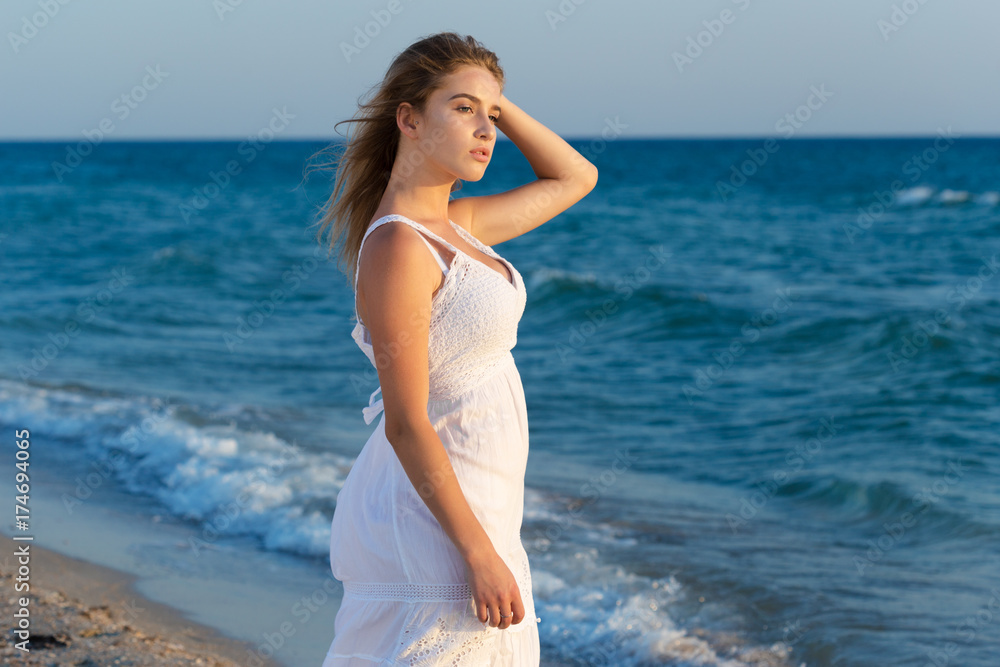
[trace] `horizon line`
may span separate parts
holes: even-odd
[[[926,134],[833,134],[784,137],[771,134],[749,135],[640,135],[607,139],[600,136],[576,136],[568,135],[560,137],[566,141],[603,141],[607,143],[659,140],[670,141],[754,141],[759,140],[794,141],[843,140],[861,140],[884,139],[894,140],[909,139],[923,139],[938,136],[939,132]],[[231,137],[160,137],[108,138],[94,144],[163,143],[233,143],[250,139],[252,135]],[[66,137],[34,137],[28,138],[0,137],[0,144],[27,144],[89,142],[88,138]],[[304,137],[276,138],[266,143],[344,143],[346,138],[339,137]],[[1000,139],[1000,134],[968,134],[956,138],[956,142],[966,139]],[[496,143],[514,143],[507,137],[498,137]]]

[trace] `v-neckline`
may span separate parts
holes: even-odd
[[[493,268],[481,261],[473,257],[453,244],[449,244],[455,251],[460,252],[473,262],[475,262],[496,275],[513,288],[517,290],[516,280],[512,265],[505,259],[499,256],[494,257],[504,265],[511,277],[506,278]],[[475,243],[471,239],[475,238],[466,230],[449,219],[449,222],[452,226],[466,242],[476,248],[477,238]],[[478,248],[486,256],[493,257],[485,252]],[[469,238],[465,238],[465,234],[468,234]],[[447,242],[442,238],[441,240]]]
[[[516,275],[512,265],[505,259],[501,257],[496,257],[507,269],[510,274],[509,279],[488,265],[472,256],[433,232],[424,225],[401,214],[388,214],[383,218],[395,217],[402,218],[418,226],[436,239],[443,243],[455,252],[463,255],[469,260],[481,266],[496,276],[513,289],[517,290]],[[449,219],[449,223],[464,240],[487,256],[492,256],[477,247],[480,242],[469,232]]]

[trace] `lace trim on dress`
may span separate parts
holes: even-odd
[[[471,590],[468,584],[439,585],[435,584],[349,582],[343,582],[344,592],[360,599],[371,600],[383,600],[424,601],[428,600],[449,601],[463,601],[471,598]]]
[[[411,629],[404,630],[398,646],[405,647],[404,652],[398,656],[396,664],[418,666],[447,664],[453,666],[490,664],[493,655],[497,645],[497,635],[486,626],[478,632],[468,630],[453,632],[453,625],[438,617],[432,631],[413,642]],[[424,628],[419,632],[428,632]]]

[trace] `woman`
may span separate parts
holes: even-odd
[[[343,242],[341,256],[354,270],[356,321],[353,337],[376,369],[380,383],[363,414],[367,424],[384,408],[381,420],[357,458],[339,494],[332,524],[330,563],[335,577],[343,582],[345,595],[335,621],[335,636],[323,666],[386,665],[539,665],[539,642],[527,556],[520,539],[528,433],[523,387],[511,353],[527,295],[519,272],[490,247],[530,231],[582,199],[596,185],[597,169],[564,141],[503,96],[504,75],[496,56],[472,38],[446,32],[419,40],[397,56],[372,100],[362,106],[357,134],[347,142],[322,227],[330,223]],[[460,181],[483,178],[500,128],[532,165],[539,179],[501,194],[448,200]]]

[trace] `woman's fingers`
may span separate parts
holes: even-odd
[[[492,627],[497,627],[499,619],[498,605],[495,603],[487,603],[483,602],[478,604],[478,611],[477,616],[480,621],[487,624]]]
[[[477,617],[482,623],[486,623],[489,619],[489,610],[488,605],[483,602],[477,602]]]
[[[479,559],[466,563],[468,580],[473,596],[473,605],[478,620],[494,628],[505,629],[516,623],[521,622],[525,614],[520,592],[517,581],[503,560],[494,551],[493,558]]]
[[[512,618],[504,619],[510,621],[510,624],[516,624],[521,622],[525,616],[525,612],[523,604],[521,600],[519,591],[517,595],[511,602],[511,609],[508,613],[513,614]]]
[[[477,616],[480,621],[487,624],[491,627],[495,627],[501,629],[505,629],[515,623],[519,623],[523,620],[525,613],[519,595],[506,604],[492,603],[481,603],[477,604]]]
[[[505,629],[509,627],[512,621],[513,613],[508,609],[505,611],[501,605],[500,610],[500,616],[498,617],[499,623],[497,627],[500,629]]]

